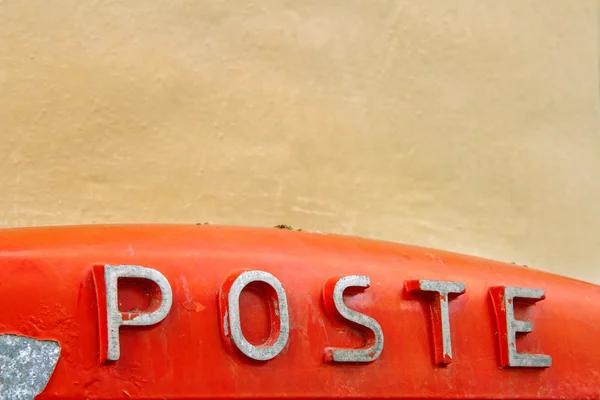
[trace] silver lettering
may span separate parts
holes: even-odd
[[[524,288],[507,286],[490,288],[496,312],[499,332],[501,362],[504,366],[515,367],[532,367],[543,368],[551,366],[552,360],[550,356],[541,354],[533,354],[516,352],[516,333],[529,333],[533,331],[533,324],[529,321],[524,321],[515,319],[514,310],[514,299],[519,299],[526,303],[534,303],[545,298],[545,291],[541,289]]]
[[[115,266],[105,265],[104,270],[104,274],[106,289],[108,348],[107,359],[113,361],[120,359],[119,327],[123,325],[128,326],[145,326],[157,324],[165,318],[171,309],[173,297],[170,285],[166,278],[161,273],[156,270],[139,266],[123,265]],[[151,312],[129,313],[120,313],[118,306],[118,286],[117,282],[119,278],[137,278],[150,280],[157,284],[160,290],[162,299],[157,308]]]
[[[351,287],[360,288],[369,288],[371,279],[367,276],[350,275],[339,278],[331,291],[331,285],[326,285],[324,294],[326,301],[333,300],[333,304],[329,306],[331,312],[333,307],[338,314],[344,319],[354,324],[368,329],[371,334],[367,339],[366,347],[361,349],[348,349],[334,348],[330,347],[325,349],[325,356],[326,360],[334,362],[349,362],[362,363],[371,362],[377,359],[383,350],[384,342],[383,332],[378,322],[374,319],[366,315],[351,309],[345,305],[343,298],[343,294],[346,289]]]
[[[223,327],[225,336],[230,336],[237,347],[243,354],[255,360],[262,361],[270,360],[277,356],[284,348],[288,342],[289,334],[289,318],[287,298],[284,288],[280,282],[276,277],[269,273],[262,271],[253,270],[251,271],[242,272],[235,280],[231,286],[227,295],[228,309],[228,313],[225,313]],[[272,324],[277,318],[279,322],[278,334],[277,339],[270,337],[265,344],[257,346],[251,344],[244,336],[241,328],[239,299],[242,292],[245,287],[254,282],[261,282],[270,286],[275,292],[269,308],[272,308],[271,319]]]
[[[457,296],[465,292],[465,284],[461,282],[456,282],[429,280],[418,280],[414,281],[407,281],[405,285],[409,292],[422,292],[429,293],[435,296],[434,301],[431,305],[431,317],[434,333],[435,360],[439,364],[447,364],[451,363],[453,358],[451,336],[450,322],[448,302],[450,293]]]

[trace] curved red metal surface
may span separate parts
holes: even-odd
[[[600,399],[600,287],[524,267],[435,250],[351,237],[273,229],[208,226],[146,226],[88,226],[0,230],[0,333],[57,341],[61,347],[60,356],[49,382],[37,399],[142,399],[275,398],[530,399]],[[289,335],[282,350],[269,360],[259,362],[242,353],[231,337],[227,293],[243,271],[263,271],[275,277],[286,291]],[[172,288],[172,306],[164,319],[150,326],[122,326],[119,330],[120,354],[117,360],[107,361],[106,299],[102,272],[106,265],[134,265],[160,272]],[[359,349],[375,344],[373,332],[336,314],[331,298],[337,278],[353,275],[368,276],[371,287],[344,292],[344,305],[373,319],[380,325],[384,340],[382,353],[369,363],[334,362],[327,348]],[[285,323],[272,321],[280,317],[276,293],[249,286],[238,299],[243,336],[253,345],[272,346]],[[532,333],[516,335],[516,352],[551,356],[550,367],[517,367],[507,365],[507,326],[502,291],[506,287],[542,289],[546,297],[527,303],[514,302],[515,319],[532,322]],[[153,310],[164,300],[154,285],[134,279],[119,280],[118,300],[124,321]],[[440,310],[436,307],[443,295],[423,291],[422,280],[461,282],[466,289],[448,300],[452,355],[441,353]]]

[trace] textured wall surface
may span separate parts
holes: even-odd
[[[300,228],[370,237],[440,248],[522,264],[600,283],[600,205],[599,4],[597,0],[463,1],[460,6],[444,1],[257,0],[251,1],[32,1],[2,0],[0,10],[0,226],[131,222],[210,223],[267,226],[284,223]]]

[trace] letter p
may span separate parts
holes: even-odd
[[[120,357],[119,330],[120,326],[147,326],[157,324],[165,318],[171,309],[173,298],[170,284],[164,276],[156,270],[139,266],[125,265],[112,266],[108,265],[98,265],[93,267],[93,274],[98,304],[100,335],[100,353],[101,361],[117,361]],[[160,292],[160,301],[152,301],[148,310],[141,311],[123,312],[119,311],[118,282],[119,278],[129,278],[150,280],[156,284]]]

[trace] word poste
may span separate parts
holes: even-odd
[[[225,280],[219,291],[220,333],[224,344],[229,348],[257,361],[268,361],[278,356],[288,343],[290,323],[286,291],[279,280],[272,274],[259,270],[249,270],[234,274]],[[100,313],[100,348],[102,361],[117,361],[120,357],[119,326],[149,326],[161,322],[170,312],[173,301],[172,289],[166,277],[155,269],[129,265],[100,265],[94,267],[93,272],[100,310],[105,308],[106,313]],[[365,347],[358,349],[350,349],[330,347],[324,347],[324,360],[334,363],[366,363],[376,361],[384,349],[384,333],[380,325],[375,319],[347,307],[343,300],[344,290],[351,288],[363,290],[370,286],[370,278],[361,274],[333,278],[325,282],[322,294],[326,310],[331,314],[364,331],[366,338]],[[543,368],[551,366],[551,356],[516,352],[516,334],[533,332],[532,322],[514,319],[514,299],[534,303],[545,298],[544,290],[506,286],[489,288],[498,317],[497,326],[500,350],[500,365],[507,367],[530,367]],[[452,342],[448,301],[466,292],[465,284],[461,282],[430,280],[411,280],[404,282],[404,289],[412,293],[423,294],[430,301],[434,343],[435,359],[438,364],[448,364],[453,361]],[[260,345],[253,345],[243,335],[240,320],[240,296],[245,287],[254,283],[264,285],[270,312],[271,334],[268,340]],[[154,282],[160,290],[160,301],[144,312],[120,312],[118,306],[118,278],[147,279]]]

